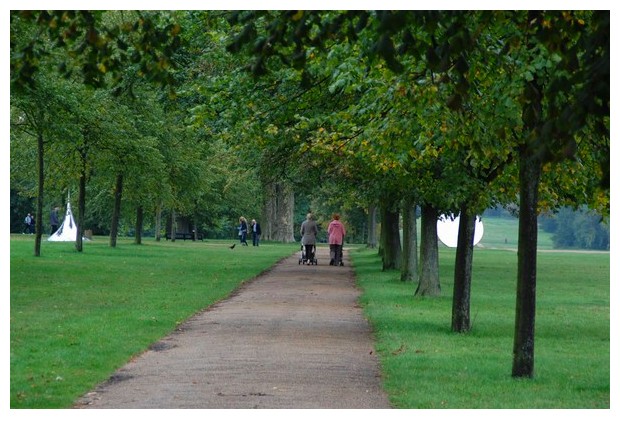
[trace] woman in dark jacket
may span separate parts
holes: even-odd
[[[307,213],[306,220],[302,223],[300,231],[301,235],[302,235],[301,242],[305,247],[305,254],[307,260],[313,261],[315,257],[314,252],[316,241],[316,237],[318,233],[318,226],[311,213]]]

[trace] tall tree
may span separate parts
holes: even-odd
[[[523,20],[520,27],[522,40],[513,55],[522,59],[529,65],[526,71],[523,89],[523,107],[524,141],[519,150],[520,213],[519,220],[519,251],[515,332],[512,375],[516,377],[534,377],[534,335],[536,300],[536,266],[538,191],[543,166],[550,162],[558,162],[569,157],[574,157],[577,150],[576,138],[591,120],[596,125],[601,140],[607,140],[609,107],[609,41],[602,40],[609,31],[609,12],[595,12],[590,15],[570,12],[530,12],[525,15],[517,15]],[[587,97],[584,91],[591,91]]]
[[[43,223],[42,219],[43,207],[44,185],[44,161],[45,143],[46,137],[51,130],[50,103],[50,93],[41,90],[32,92],[18,99],[11,98],[12,110],[12,129],[18,128],[20,133],[24,133],[32,135],[36,140],[36,174],[37,180],[34,195],[36,195],[35,230],[35,237],[34,256],[40,256],[41,252],[41,238],[43,230]],[[26,143],[21,143],[22,147]]]

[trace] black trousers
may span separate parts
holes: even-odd
[[[313,260],[314,258],[314,249],[315,245],[314,244],[310,244],[308,245],[304,245],[305,249],[305,259],[308,260]]]
[[[330,264],[335,265],[339,265],[342,261],[342,253],[343,245],[335,244],[330,244]]]

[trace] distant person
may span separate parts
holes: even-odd
[[[248,228],[247,221],[242,215],[239,219],[239,236],[240,244],[243,245],[248,246],[247,239]]]
[[[332,216],[332,220],[328,226],[328,230],[330,250],[330,265],[343,266],[342,255],[342,249],[346,232],[344,226],[340,220],[340,215],[335,212]]]
[[[253,218],[251,222],[252,234],[253,242],[253,246],[259,246],[260,237],[261,235],[261,231],[260,224],[254,219]]]
[[[51,234],[52,235],[58,230],[59,226],[59,221],[58,217],[59,207],[54,207],[51,212],[50,216]]]
[[[314,254],[314,250],[316,243],[316,238],[318,234],[318,227],[316,222],[312,214],[308,213],[306,216],[306,220],[301,224],[300,232],[301,236],[301,243],[305,248],[305,255],[307,260],[313,261],[315,256]]]
[[[33,234],[34,233],[34,229],[35,221],[31,213],[28,213],[24,220],[25,226],[25,233],[29,234]]]

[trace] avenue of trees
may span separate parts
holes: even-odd
[[[104,223],[114,247],[120,223],[132,224],[137,244],[145,221],[154,225],[157,233],[174,227],[181,216],[194,228],[233,225],[240,215],[261,218],[265,239],[294,241],[296,212],[310,210],[324,223],[336,209],[356,220],[357,234],[379,249],[384,270],[400,270],[401,280],[412,283],[412,296],[440,295],[436,222],[441,214],[460,214],[459,239],[455,262],[452,331],[467,332],[471,327],[469,312],[475,217],[491,206],[517,204],[519,215],[518,270],[512,376],[533,377],[538,214],[568,206],[588,206],[604,218],[609,217],[610,40],[608,11],[359,11],[11,12],[11,191],[37,200],[35,256],[40,254],[43,216],[70,191],[77,193],[76,220],[80,231]],[[421,213],[421,232],[418,238],[415,226],[417,210]],[[82,252],[81,233],[75,247]]]

